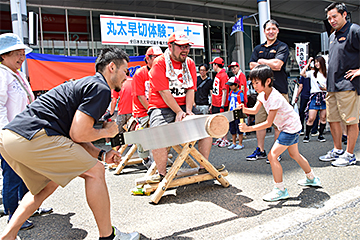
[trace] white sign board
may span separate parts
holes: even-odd
[[[203,24],[201,23],[154,19],[115,16],[109,15],[100,15],[100,23],[102,44],[115,45],[127,45],[150,46],[156,45],[161,46],[167,46],[168,37],[175,31],[181,31],[185,33],[194,44],[192,48],[204,48],[204,39]]]
[[[296,47],[296,60],[299,66],[299,69],[300,71],[306,66],[309,52],[309,48],[308,44],[310,43],[295,43]]]

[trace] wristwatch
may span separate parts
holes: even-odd
[[[104,150],[100,150],[99,154],[98,155],[98,160],[100,161],[104,160],[102,159],[103,153],[107,152]]]

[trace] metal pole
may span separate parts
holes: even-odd
[[[93,58],[95,56],[94,43],[93,28],[93,21],[92,16],[92,12],[90,9],[90,22],[91,38],[92,54]]]
[[[207,25],[208,41],[208,58],[209,62],[212,61],[211,56],[211,46],[210,31],[210,25],[209,21],[207,21]],[[212,73],[212,71],[210,71],[210,77],[213,78]]]
[[[13,33],[17,34],[23,42],[23,43],[27,45],[28,43],[28,38],[27,19],[27,15],[26,0],[10,0],[11,15],[12,21],[12,27]],[[26,60],[25,60],[22,65],[21,71],[27,74],[27,65]]]
[[[223,40],[224,56],[224,61],[225,65],[223,66],[227,66],[227,48],[226,39],[225,28],[225,24],[223,21],[222,26],[222,36]]]
[[[43,33],[42,18],[42,14],[41,7],[39,7],[39,11],[40,29],[41,45],[41,53],[44,54],[44,46],[43,37]]]
[[[266,37],[264,33],[263,25],[266,21],[270,19],[270,11],[268,8],[269,6],[268,1],[271,1],[269,0],[257,0],[258,5],[259,19],[259,27],[260,39],[260,43],[264,43],[266,41]]]
[[[66,8],[65,10],[66,24],[66,28],[67,42],[68,56],[70,56],[70,43],[69,32],[68,17],[68,12]]]

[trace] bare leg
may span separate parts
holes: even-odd
[[[88,204],[93,213],[95,219],[98,227],[100,237],[106,237],[112,234],[112,228],[110,216],[110,201],[107,187],[105,179],[105,170],[103,165],[99,161],[95,166],[80,176],[85,179],[85,190]]]
[[[342,131],[341,127],[340,122],[330,122],[330,127],[333,140],[334,144],[334,147],[337,149],[342,149],[341,140],[342,135]]]
[[[260,130],[256,131],[257,143],[258,141],[258,146],[260,149],[260,151],[264,151],[264,145],[266,133],[266,129],[262,130]]]
[[[297,143],[290,146],[289,146],[288,150],[290,157],[294,159],[296,161],[306,174],[310,172],[311,170],[311,168],[307,160],[299,153],[298,149],[298,145]]]
[[[347,136],[347,128],[344,122],[342,120],[340,123],[342,130],[342,134],[346,136]]]
[[[198,145],[198,149],[201,154],[207,159],[209,158],[210,153],[212,145],[212,138],[210,137],[209,137],[199,140]],[[203,167],[202,165],[201,167]],[[235,136],[236,138],[236,135]]]
[[[159,148],[161,149],[156,149],[152,150],[153,157],[157,167],[159,174],[160,174],[164,176],[166,175],[166,166],[167,162],[168,154],[167,148]],[[210,140],[212,141],[211,138]],[[200,145],[200,140],[199,143]]]
[[[0,238],[1,240],[5,240],[9,239],[14,240],[16,237],[19,230],[22,225],[41,205],[43,201],[55,191],[58,186],[57,184],[51,181],[37,194],[33,195],[29,192],[24,196],[20,204],[16,210],[9,223],[6,227],[2,234]]]
[[[270,163],[272,171],[273,176],[275,183],[279,183],[283,181],[283,177],[282,179],[283,174],[283,170],[281,165],[277,159],[288,147],[277,143],[274,143],[274,144],[270,151],[268,155],[268,159]]]
[[[243,134],[241,134],[243,133],[239,134],[239,145],[243,145]]]
[[[346,151],[352,154],[353,154],[356,143],[356,142],[359,132],[358,124],[353,124],[351,125],[347,125],[347,134],[348,132],[347,141],[347,147]]]
[[[234,145],[236,145],[236,134],[232,134],[232,140]]]

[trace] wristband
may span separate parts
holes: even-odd
[[[103,153],[107,152],[104,150],[100,150],[100,151],[97,158],[99,161],[102,161],[102,157]]]

